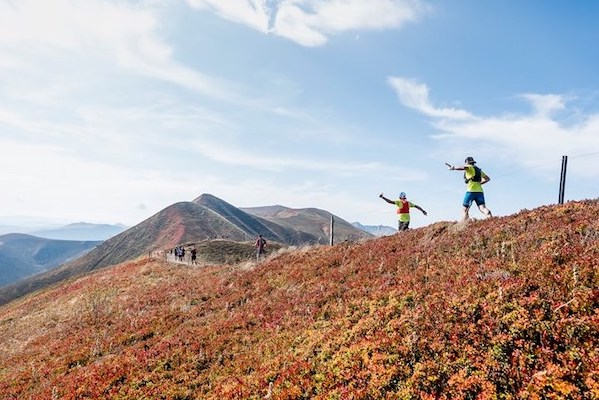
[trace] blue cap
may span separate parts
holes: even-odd
[[[401,199],[405,199],[407,197],[405,192],[401,192],[399,195],[400,200]]]

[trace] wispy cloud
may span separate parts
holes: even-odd
[[[426,176],[422,171],[406,168],[399,172],[390,167],[378,162],[357,162],[338,160],[325,160],[317,158],[304,158],[282,154],[276,155],[259,152],[252,152],[247,149],[240,149],[233,146],[224,146],[216,142],[212,143],[205,141],[196,144],[196,148],[203,156],[219,163],[227,165],[248,167],[258,170],[276,171],[280,172],[293,170],[304,171],[310,171],[346,177],[355,176],[372,176],[372,174],[394,176],[395,180],[406,181],[423,180]]]
[[[520,97],[532,105],[536,114],[541,117],[545,117],[550,116],[554,113],[558,111],[566,109],[566,98],[561,95],[550,94],[546,95],[536,94],[531,93],[521,95]]]
[[[411,79],[396,77],[389,77],[388,82],[395,91],[398,96],[401,103],[407,107],[414,109],[428,116],[441,118],[458,119],[472,119],[473,115],[464,110],[452,108],[440,108],[433,106],[429,98],[429,87]]]
[[[225,83],[187,67],[174,59],[172,48],[160,38],[161,27],[157,9],[126,3],[119,3],[96,0],[56,0],[49,2],[34,0],[21,0],[17,2],[0,2],[0,48],[6,61],[0,62],[0,69],[9,69],[13,73],[23,66],[28,66],[29,72],[39,75],[48,75],[39,70],[31,71],[34,65],[52,66],[52,60],[56,60],[57,53],[75,62],[84,58],[95,60],[95,65],[87,63],[86,68],[99,69],[105,74],[107,65],[127,68],[133,73],[173,83],[218,98],[226,97],[228,93]],[[75,71],[67,64],[56,67]]]
[[[78,222],[83,214],[88,222],[121,222],[127,224],[137,223],[140,219],[148,217],[148,212],[155,212],[177,201],[194,198],[206,187],[214,187],[218,179],[207,174],[198,174],[191,168],[181,170],[175,175],[162,165],[157,165],[153,168],[131,168],[108,161],[85,159],[76,152],[63,147],[45,143],[28,142],[24,143],[0,137],[0,148],[2,152],[0,159],[0,169],[5,172],[0,175],[0,186],[11,188],[11,195],[4,196],[2,200],[3,209],[9,209],[14,214],[37,216],[51,216],[64,221]]]
[[[406,78],[392,77],[388,82],[396,92],[401,103],[431,118],[433,126],[440,132],[434,137],[440,140],[449,139],[466,141],[472,148],[472,143],[477,143],[481,146],[491,146],[494,156],[502,156],[520,165],[530,165],[542,163],[553,159],[558,160],[561,155],[580,155],[599,151],[599,114],[579,115],[579,110],[568,109],[568,102],[574,100],[571,96],[565,96],[554,94],[524,94],[517,97],[531,105],[531,112],[527,114],[513,114],[487,117],[476,116],[465,110],[435,107],[429,98],[429,90],[427,86]],[[589,159],[583,168],[579,168],[576,173],[587,176],[599,176],[596,159]],[[576,114],[577,124],[563,125],[555,114],[559,112]]]
[[[266,0],[230,0],[226,1],[216,0],[186,0],[191,7],[198,9],[208,9],[213,11],[222,18],[247,25],[259,31],[266,33],[269,29],[269,10],[266,4]]]
[[[303,46],[312,47],[324,45],[332,35],[353,31],[362,31],[392,29],[398,29],[408,22],[416,20],[430,10],[430,6],[419,0],[284,0],[277,2],[265,0],[232,0],[228,1],[214,0],[187,0],[189,5],[198,9],[210,9],[223,18],[234,22],[244,24],[264,33],[271,33],[291,40]]]
[[[236,95],[229,85],[192,69],[177,61],[162,29],[161,17],[167,13],[157,2],[118,2],[98,0],[55,0],[50,2],[35,0],[0,1],[0,121],[0,139],[19,139],[73,153],[73,158],[121,165],[139,163],[153,153],[160,157],[174,151],[183,138],[193,134],[196,138],[214,127],[227,127],[228,121],[204,97],[236,99]],[[9,149],[0,147],[0,155],[5,158]],[[26,157],[33,164],[42,160]]]

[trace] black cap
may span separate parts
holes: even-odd
[[[470,156],[466,158],[465,161],[466,164],[474,164],[477,162],[473,159],[474,158]]]

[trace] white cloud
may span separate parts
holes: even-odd
[[[181,64],[174,60],[172,48],[160,38],[160,19],[155,9],[129,3],[94,0],[20,0],[16,2],[0,2],[0,47],[4,61],[0,62],[0,69],[7,69],[14,73],[19,71],[20,66],[28,65],[28,75],[48,76],[53,70],[43,71],[39,66],[43,64],[47,68],[58,60],[70,60],[67,65],[57,65],[56,69],[77,72],[77,62],[83,59],[93,60],[93,64],[83,66],[106,75],[106,65],[126,68],[133,73],[170,82],[219,98],[226,97],[228,92],[218,80],[204,75]]]
[[[303,46],[312,47],[320,46],[326,43],[328,39],[326,35],[317,27],[315,22],[316,18],[307,13],[300,7],[294,4],[287,4],[281,8],[277,14],[274,27],[274,32],[278,35],[294,41]]]
[[[301,45],[311,47],[320,46],[326,43],[330,35],[351,31],[397,29],[407,22],[416,20],[430,9],[420,0],[283,0],[277,2],[264,0],[187,0],[189,5],[197,9],[210,9],[223,18],[234,22],[244,24],[264,33],[271,33],[291,40]]]
[[[581,117],[577,115],[579,123],[574,125],[562,125],[554,115],[557,111],[577,114],[578,110],[568,111],[568,102],[564,96],[553,94],[526,94],[518,96],[531,104],[532,114],[494,116],[490,117],[476,116],[467,111],[458,109],[438,108],[433,105],[428,96],[429,90],[427,86],[405,78],[393,77],[388,81],[398,95],[400,102],[404,105],[432,118],[432,123],[440,132],[436,139],[451,139],[461,141],[464,148],[489,146],[492,156],[513,160],[514,164],[530,166],[545,163],[549,160],[559,160],[562,155],[581,155],[599,151],[599,114],[592,114]],[[580,159],[582,167],[573,172],[583,176],[599,176],[599,166],[595,158]]]
[[[564,97],[560,95],[556,95],[550,94],[551,95],[529,94],[524,94],[520,96],[520,97],[529,102],[530,102],[538,116],[549,116],[557,111],[564,110],[566,107],[566,101]]]
[[[44,216],[67,222],[77,222],[84,218],[86,222],[118,222],[130,225],[135,224],[173,203],[184,200],[191,200],[202,192],[202,187],[218,187],[218,179],[206,174],[197,174],[192,169],[179,171],[174,175],[157,164],[154,168],[131,168],[110,162],[104,162],[82,158],[79,154],[59,146],[26,142],[26,143],[0,138],[0,169],[4,172],[0,176],[0,186],[12,189],[0,198],[0,210],[11,210],[11,215]]]
[[[125,171],[112,165],[82,160],[74,154],[59,147],[28,142],[24,143],[2,140],[0,144],[0,167],[5,172],[0,178],[0,184],[4,187],[11,187],[12,191],[1,199],[2,209],[10,209],[13,213],[27,215],[43,215],[58,218],[77,219],[78,211],[85,210],[90,219],[106,220],[112,216],[101,208],[110,209],[113,204],[122,201],[130,189],[135,186]],[[103,198],[99,205],[98,198]]]
[[[373,0],[368,1],[348,0],[308,0],[304,1],[290,1],[282,2],[279,12],[289,8],[309,10],[303,13],[302,21],[306,25],[327,33],[338,33],[353,30],[375,30],[401,27],[405,22],[414,20],[427,9],[422,3],[415,1]]]
[[[464,110],[452,108],[437,108],[432,105],[429,98],[429,89],[426,85],[418,83],[414,80],[398,77],[389,77],[388,82],[395,91],[403,105],[416,110],[422,113],[432,117],[455,119],[469,119],[473,118],[472,114]]]
[[[468,140],[474,140],[490,145],[495,155],[504,155],[520,165],[533,165],[543,163],[549,160],[558,160],[563,155],[580,155],[592,152],[599,152],[599,119],[597,115],[588,116],[585,121],[575,126],[564,126],[548,116],[529,115],[483,118],[466,122],[458,122],[448,121],[440,122],[435,125],[449,137]],[[580,169],[577,173],[590,176],[599,174],[599,165],[595,159],[588,159],[588,168]]]
[[[256,30],[266,33],[269,29],[269,11],[264,0],[229,0],[225,1],[221,0],[187,0],[188,4],[194,8],[199,9],[209,9],[213,11],[222,18],[247,25]]]
[[[250,167],[259,170],[276,171],[289,170],[314,171],[324,174],[331,174],[344,177],[357,176],[368,176],[377,175],[394,176],[394,180],[407,181],[421,180],[427,178],[421,171],[405,168],[399,172],[392,168],[377,162],[324,161],[320,159],[309,159],[280,154],[275,156],[262,153],[253,153],[247,149],[242,150],[229,145],[224,147],[216,143],[210,143],[203,139],[202,143],[197,143],[195,147],[204,157],[226,165]]]
[[[170,49],[152,36],[157,27],[157,20],[151,12],[125,5],[94,0],[55,0],[50,2],[37,0],[21,0],[17,2],[5,2],[0,5],[0,43],[22,46],[34,46],[42,50],[45,46],[80,49],[91,48],[113,51],[127,47],[135,47],[142,53],[153,58],[169,57]]]

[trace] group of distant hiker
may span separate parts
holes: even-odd
[[[175,259],[176,260],[180,262],[183,262],[186,251],[184,247],[182,246],[176,246],[173,251]]]
[[[463,220],[469,219],[469,209],[474,201],[481,212],[488,217],[492,217],[492,213],[486,206],[482,185],[490,181],[490,177],[486,174],[477,166],[473,157],[470,156],[465,159],[465,165],[456,167],[448,163],[445,163],[450,170],[464,171],[464,179],[466,186],[466,193],[463,200]],[[379,197],[388,203],[397,206],[396,212],[398,215],[398,231],[408,230],[410,221],[410,208],[415,208],[419,210],[426,216],[427,212],[419,206],[407,200],[407,196],[405,192],[400,192],[398,201],[386,198],[382,192]]]
[[[181,262],[185,262],[185,255],[190,253],[190,258],[189,263],[193,265],[197,265],[197,249],[194,247],[188,250],[182,245],[178,245],[170,250],[170,253],[173,257],[175,261]],[[259,234],[253,246],[256,248],[256,260],[258,261],[266,255],[266,250],[267,242],[264,238],[262,234]]]
[[[171,254],[173,254],[176,261],[183,262],[186,254],[186,249],[182,246],[176,246],[175,248],[171,250]],[[189,252],[190,254],[190,263],[194,265],[197,264],[197,249],[194,247],[192,247]]]

